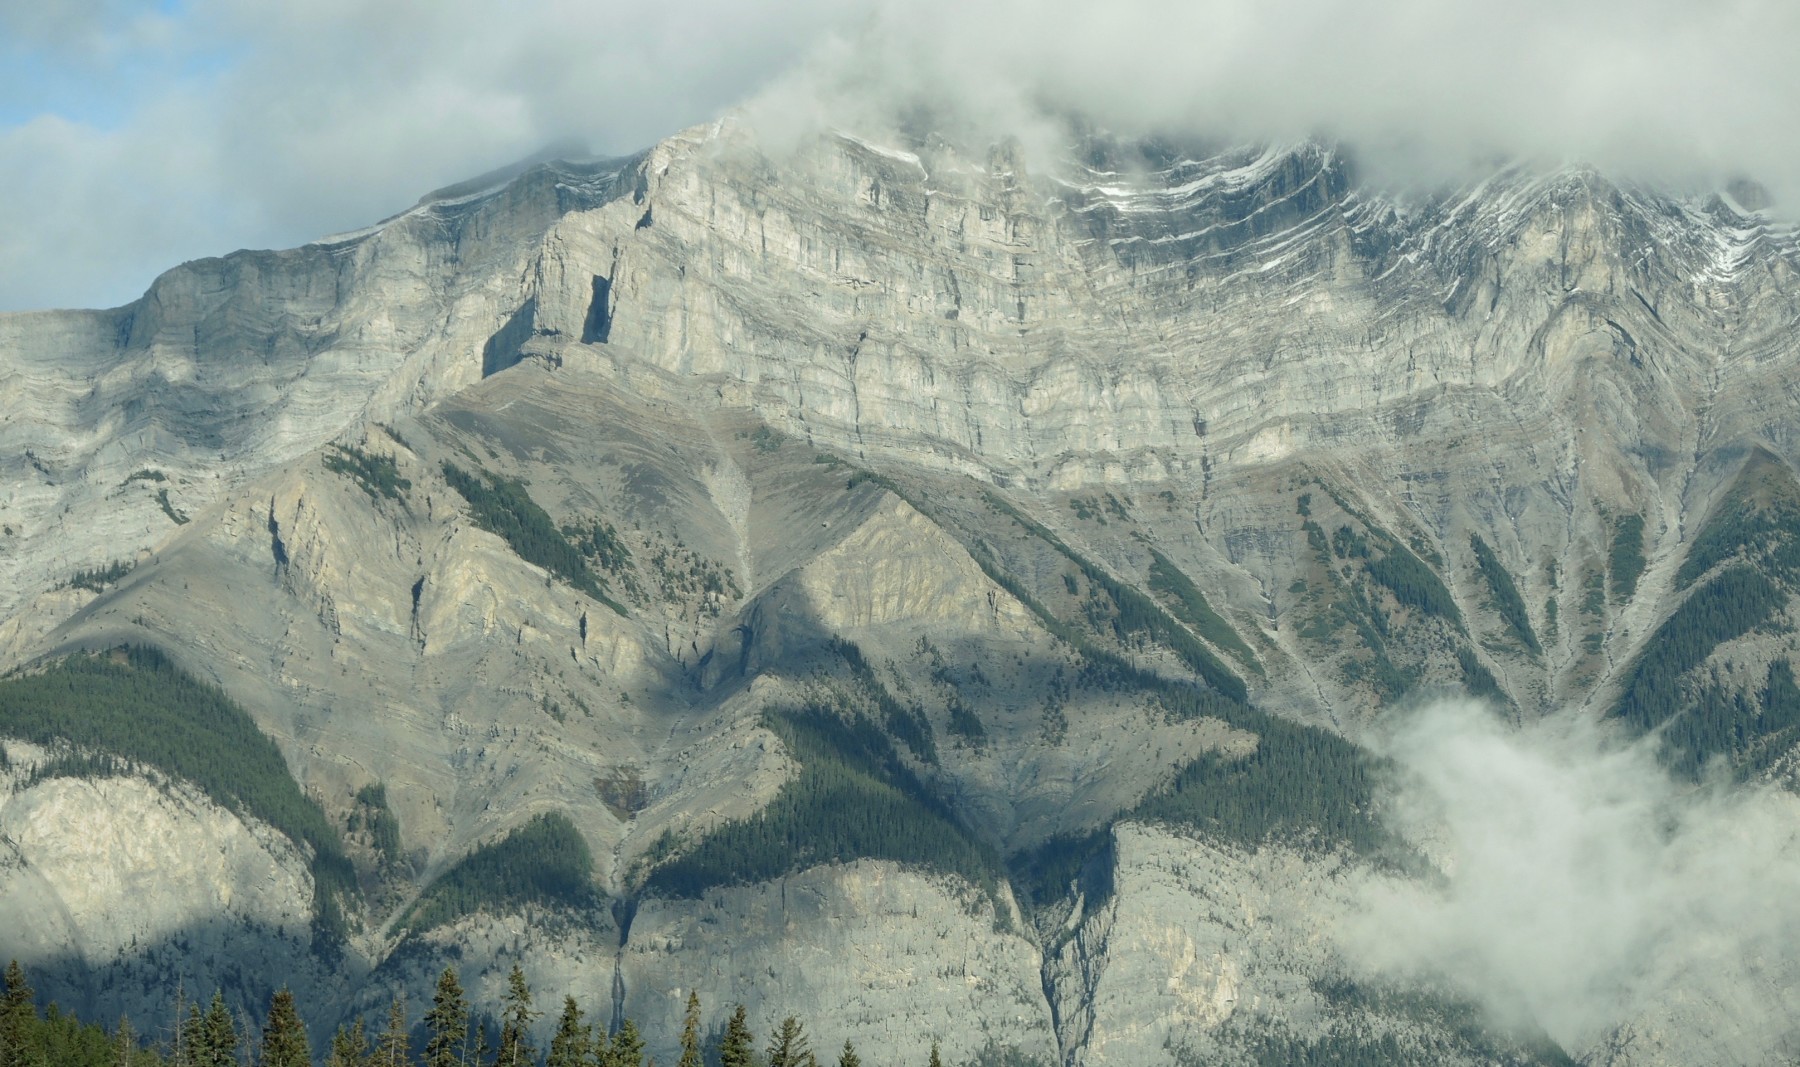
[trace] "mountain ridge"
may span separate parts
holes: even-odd
[[[978,1057],[993,1026],[1018,1053],[1074,1064],[1176,1062],[1279,1022],[1304,1043],[1353,1032],[1447,1041],[1437,1024],[1329,995],[1345,964],[1313,936],[1372,868],[1323,829],[1374,817],[1357,762],[1389,713],[1436,692],[1481,691],[1522,722],[1570,705],[1614,709],[1642,652],[1679,614],[1691,535],[1755,448],[1791,477],[1795,243],[1761,220],[1605,182],[1590,171],[1504,172],[1462,195],[1402,205],[1365,190],[1331,148],[1233,149],[1195,160],[1170,147],[1093,143],[1084,159],[1033,161],[1014,143],[971,152],[930,137],[903,148],[831,134],[775,159],[728,121],[692,129],[624,161],[533,164],[502,186],[418,205],[374,227],[300,248],[184,264],[125,310],[0,316],[9,425],[0,425],[2,665],[147,643],[243,705],[345,834],[379,785],[407,863],[360,852],[346,948],[371,980],[333,1001],[348,1012],[396,983],[420,996],[459,938],[490,963],[555,941],[541,908],[506,906],[398,939],[392,919],[459,859],[539,817],[569,818],[593,856],[595,887],[639,917],[579,920],[584,956],[557,958],[556,973],[647,1021],[676,1018],[675,988],[803,1011],[833,1036],[938,1032],[957,1059]],[[642,893],[651,873],[813,778],[773,716],[828,706],[879,733],[930,801],[1010,865],[995,893],[891,861],[841,854],[753,885],[712,885],[691,901]],[[1672,684],[1718,697],[1749,733],[1788,704],[1769,672],[1795,649],[1787,591],[1760,628],[1694,647]],[[1079,838],[1069,871],[1111,866],[1111,897],[1069,886],[1027,908],[1012,895],[1033,850]],[[981,962],[957,990],[908,969],[907,953],[936,960],[948,938]],[[88,946],[57,989],[92,990],[121,946]],[[1176,984],[1174,999],[1106,993],[1109,972]],[[1585,1058],[1636,1062],[1629,1013]],[[1313,835],[1265,835],[1302,798],[1323,813]],[[826,934],[783,920],[790,881],[805,888]],[[1223,920],[1218,899],[1264,899],[1280,921]],[[982,968],[1023,1007],[1017,1020],[982,1008]],[[1702,1018],[1678,1048],[1693,1060],[1720,1034]],[[754,945],[709,971],[698,961],[736,937]]]

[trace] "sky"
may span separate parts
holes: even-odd
[[[1579,160],[1661,181],[1697,183],[1748,174],[1783,194],[1800,191],[1800,143],[1789,128],[1800,97],[1800,6],[1781,0],[1510,0],[1505,4],[1451,0],[1010,0],[657,0],[382,0],[0,0],[0,309],[115,305],[134,299],[163,268],[242,247],[282,247],[367,224],[410,205],[423,193],[571,140],[598,154],[622,154],[744,104],[777,141],[823,126],[870,126],[903,106],[953,107],[992,135],[1027,134],[1046,111],[1077,110],[1120,132],[1155,130],[1254,140],[1322,136],[1346,140],[1391,177],[1453,181],[1475,161],[1518,156]]]

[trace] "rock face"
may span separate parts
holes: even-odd
[[[43,993],[64,1004],[104,1001],[145,1020],[165,1017],[176,983],[186,982],[190,997],[230,976],[233,996],[249,1004],[284,979],[300,987],[317,982],[323,969],[310,953],[312,879],[301,851],[278,831],[227,812],[184,783],[136,776],[94,779],[54,778],[31,784],[24,770],[45,753],[15,744],[8,748],[16,768],[0,801],[0,901],[11,921],[6,952],[45,963]]]
[[[378,1012],[395,991],[423,1003],[437,969],[454,960],[491,992],[515,958],[604,1018],[636,1017],[667,1063],[688,989],[702,993],[709,1030],[743,1001],[760,1033],[788,1012],[806,1018],[821,1053],[845,1038],[904,1059],[938,1041],[952,1061],[1140,1064],[1257,1057],[1271,1036],[1332,1055],[1394,1047],[1421,1061],[1502,1059],[1518,1049],[1350,989],[1328,929],[1369,860],[1336,845],[1257,844],[1126,816],[1199,760],[1243,761],[1270,742],[1250,708],[1359,740],[1388,708],[1438,690],[1471,689],[1518,717],[1620,708],[1700,582],[1682,568],[1751,468],[1793,484],[1797,242],[1760,214],[1613,184],[1589,171],[1502,171],[1470,189],[1409,202],[1366,189],[1340,155],[1317,145],[1220,151],[1091,141],[1077,161],[917,138],[900,148],[835,134],[773,159],[730,122],[689,130],[627,161],[537,166],[494,189],[429,201],[377,227],[296,249],[184,264],[121,310],[0,316],[0,659],[9,667],[125,642],[151,644],[246,707],[350,843],[361,882],[342,959],[309,956],[305,851],[150,776],[32,782],[4,801],[7,913],[34,916],[0,945],[51,968],[83,1011],[153,1010],[166,990],[119,991],[176,955],[200,985],[222,951],[188,930],[243,924],[270,946],[234,959],[248,1004],[255,969],[309,976],[322,1013]],[[993,886],[882,856],[829,856],[773,880],[646,896],[648,872],[766,807],[805,767],[779,732],[781,710],[821,704],[864,715],[896,752],[883,788],[918,788],[992,858]],[[593,853],[598,904],[494,908],[430,931],[404,931],[407,905],[473,849],[552,811],[570,817]],[[1791,576],[1776,576],[1781,609],[1690,656],[1672,684],[1742,703],[1748,736],[1776,721],[1772,665],[1792,657]],[[1623,1020],[1595,1060],[1701,1062],[1710,1053],[1651,1019]],[[359,791],[379,783],[399,826],[400,855],[379,860],[355,837]],[[1074,840],[1099,849],[1026,892],[1038,860]],[[468,485],[531,502],[505,522],[481,511]],[[173,867],[128,843],[162,841],[207,860]],[[1785,1031],[1733,1036],[1733,1056],[1780,1047]],[[1700,1012],[1670,987],[1666,1020]],[[44,756],[9,740],[15,767]]]
[[[849,865],[818,867],[775,883],[717,891],[696,902],[650,901],[638,909],[619,967],[627,992],[624,1011],[652,1033],[679,1034],[688,990],[698,991],[704,1005],[745,1001],[755,1031],[765,1035],[788,1014],[808,1019],[812,1043],[819,1052],[839,1049],[845,1040],[899,1062],[926,1059],[934,1041],[948,1062],[965,1062],[1006,1050],[1037,1060],[1051,1061],[1059,1052],[1038,949],[1019,927],[1012,900],[1002,899],[998,906],[966,883],[930,878],[885,862],[861,861]]]

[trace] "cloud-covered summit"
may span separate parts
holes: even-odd
[[[1747,172],[1789,199],[1800,186],[1800,153],[1782,127],[1800,91],[1800,9],[1767,1],[1705,6],[1666,0],[1527,0],[1500,6],[1406,0],[1132,0],[1120,3],[793,0],[761,5],[682,0],[648,6],[531,0],[500,6],[456,0],[435,3],[271,5],[244,0],[167,0],[153,7],[94,0],[44,6],[6,0],[0,14],[0,308],[124,302],[173,262],[243,246],[285,245],[370,222],[437,188],[572,137],[605,154],[628,151],[750,99],[771,135],[871,121],[899,106],[954,107],[978,127],[1024,134],[1042,114],[1076,111],[1118,131],[1178,130],[1252,140],[1321,136],[1348,141],[1390,177],[1447,180],[1472,160],[1515,155],[1580,160],[1659,181],[1705,182]]]

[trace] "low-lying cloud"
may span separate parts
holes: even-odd
[[[267,4],[246,0],[185,0],[149,6],[92,0],[50,5],[0,4],[0,308],[119,302],[136,294],[156,271],[184,258],[247,246],[284,245],[370,222],[433,189],[565,140],[583,141],[601,153],[625,152],[754,98],[760,123],[776,133],[883,121],[899,108],[953,109],[979,131],[1030,135],[1046,114],[1078,112],[1124,134],[1160,130],[1226,139],[1279,140],[1314,135],[1346,140],[1392,177],[1448,179],[1473,160],[1519,155],[1586,161],[1663,181],[1709,181],[1744,172],[1787,194],[1800,189],[1800,143],[1785,134],[1792,102],[1800,97],[1800,6],[1767,0],[1701,5],[1682,0],[1525,0],[1494,6],[1423,0],[1125,0],[1107,5],[1056,0],[794,0],[764,5],[692,0],[630,6],[554,0]]]
[[[1800,986],[1800,800],[1775,787],[1696,786],[1670,778],[1647,743],[1623,743],[1586,719],[1566,715],[1516,730],[1473,702],[1444,702],[1424,709],[1389,734],[1382,746],[1401,771],[1390,818],[1440,864],[1444,877],[1436,884],[1400,878],[1372,878],[1363,888],[1359,907],[1339,933],[1352,964],[1371,975],[1404,981],[1443,982],[1484,1004],[1502,1024],[1542,1030],[1574,1055],[1588,1050],[1619,1027],[1647,1019],[1660,1028],[1703,1032],[1725,1063],[1791,1048],[1797,1027],[1789,1012]]]

